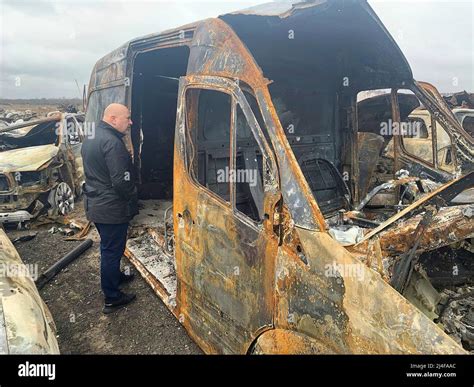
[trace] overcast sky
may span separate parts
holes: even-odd
[[[151,0],[130,1],[26,0],[0,0],[0,98],[81,97],[76,82],[81,86],[88,83],[92,67],[99,58],[132,38],[178,26],[191,22],[259,4],[269,1],[204,1],[176,0],[171,2]],[[394,0],[390,1],[368,0],[400,46],[412,67],[414,78],[434,83],[441,92],[467,90],[474,93],[474,0],[450,1]]]

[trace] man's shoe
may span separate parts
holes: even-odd
[[[126,274],[122,272],[121,274],[121,278],[119,286],[123,285],[127,283],[129,283],[134,280],[135,276],[135,274],[134,273]]]
[[[103,313],[108,314],[120,309],[132,302],[136,299],[136,295],[134,294],[130,294],[122,293],[120,297],[118,299],[104,303]]]

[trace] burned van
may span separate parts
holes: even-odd
[[[473,183],[473,174],[456,179],[382,219],[371,218],[356,209],[364,195],[359,186],[366,173],[361,167],[358,137],[357,94],[364,90],[412,88],[450,126],[452,119],[434,98],[415,82],[405,57],[366,1],[320,1],[295,4],[274,3],[186,25],[179,28],[134,39],[99,60],[93,69],[88,92],[86,122],[98,122],[106,105],[115,101],[131,107],[133,125],[125,141],[136,167],[141,209],[133,224],[127,256],[205,353],[465,353],[466,339],[434,323],[435,318],[442,320],[440,289],[434,289],[426,273],[418,273],[418,255],[458,243],[460,249],[472,249],[468,239],[473,237],[472,204],[452,205],[451,199]],[[394,121],[400,120],[394,91]],[[424,305],[427,291],[432,292],[432,305]]]

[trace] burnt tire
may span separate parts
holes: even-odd
[[[59,215],[67,215],[74,210],[74,193],[71,187],[65,182],[60,182],[57,187],[52,190],[50,196],[50,202],[52,210]]]

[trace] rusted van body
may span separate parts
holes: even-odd
[[[86,123],[99,121],[104,108],[112,101],[125,104],[131,108],[133,124],[126,143],[133,157],[142,204],[141,214],[136,220],[126,254],[205,353],[465,353],[464,349],[429,318],[390,285],[386,266],[375,270],[360,251],[367,244],[398,227],[402,215],[377,226],[369,220],[359,233],[367,235],[344,245],[337,237],[346,236],[347,216],[360,201],[357,111],[355,95],[361,90],[411,88],[445,115],[436,100],[414,81],[407,60],[366,1],[320,1],[293,5],[276,3],[207,20],[130,41],[96,62],[89,85]],[[455,227],[448,216],[445,226],[451,228],[456,242],[473,236],[473,227],[468,205],[449,206],[450,190],[463,190],[473,176],[454,181],[406,210],[405,219],[415,223],[435,197],[442,197],[449,211],[457,216]],[[380,265],[393,258],[390,246],[378,243]],[[428,250],[453,243],[452,239],[442,237],[434,248],[427,237],[419,249]],[[399,247],[408,251],[414,228],[404,227],[405,241]],[[433,222],[427,226],[426,235],[435,230]]]

